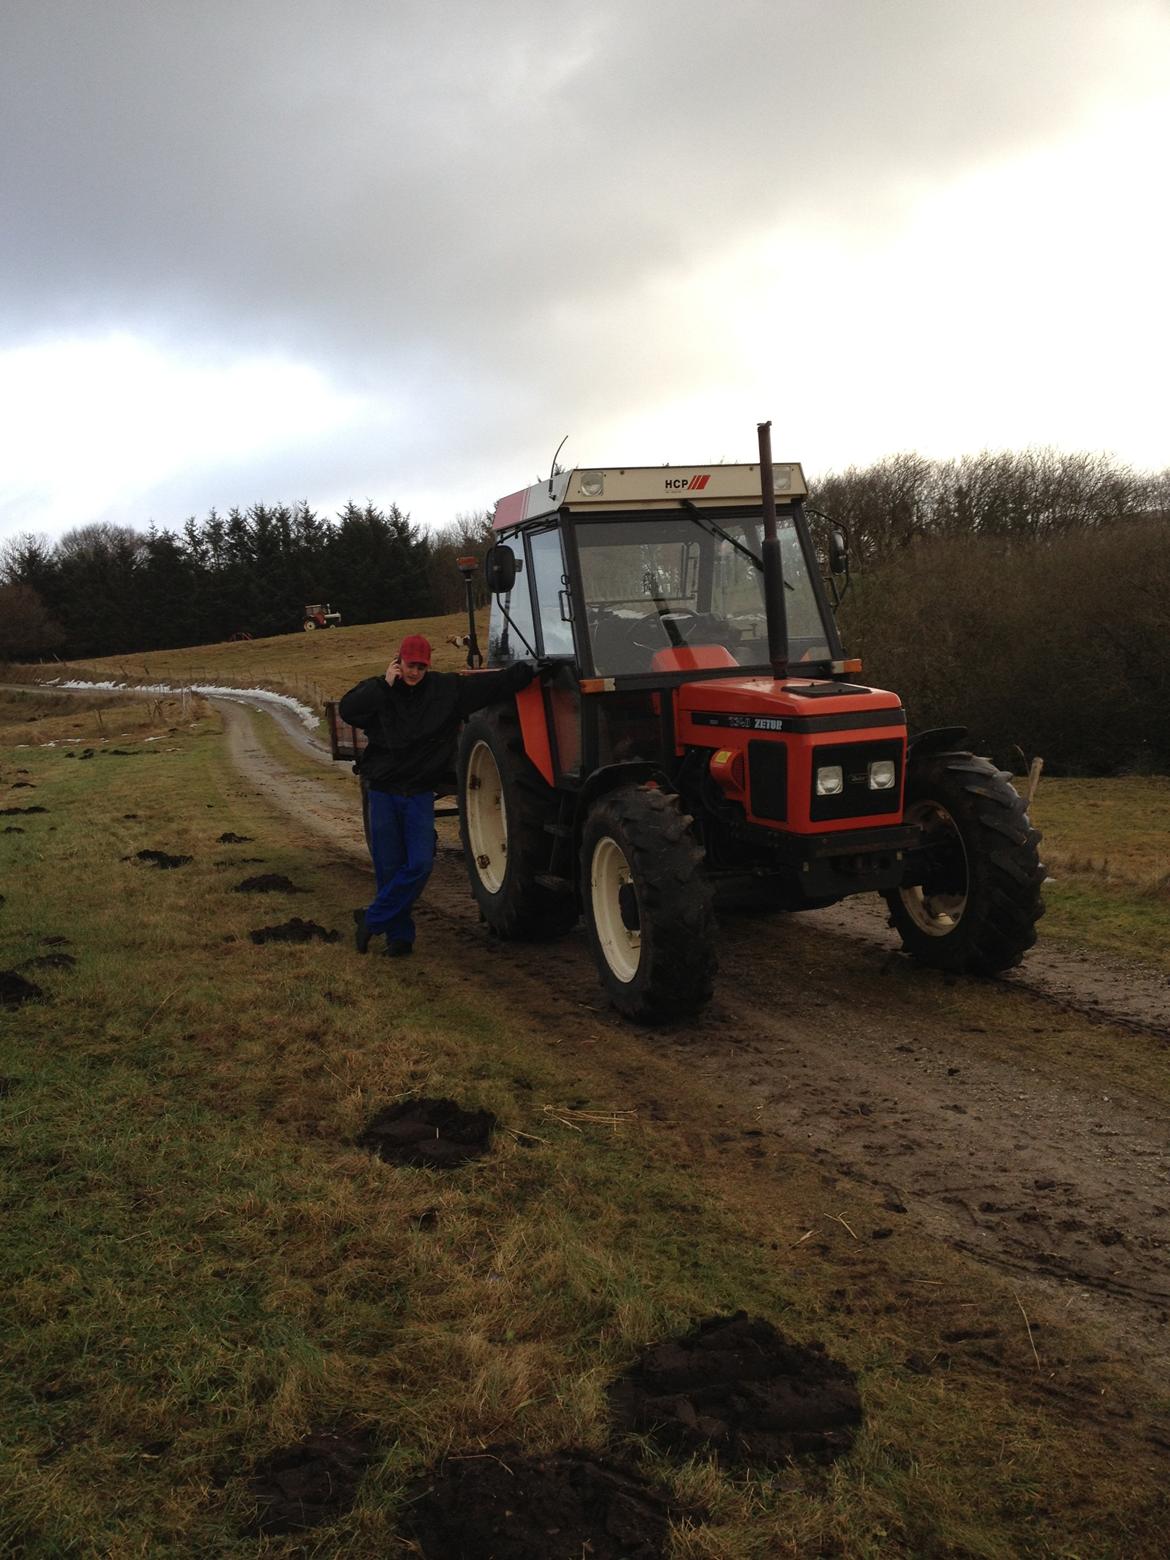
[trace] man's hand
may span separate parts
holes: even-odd
[[[401,677],[401,665],[399,657],[395,657],[388,666],[385,675],[385,680],[388,685],[393,686],[396,681]]]

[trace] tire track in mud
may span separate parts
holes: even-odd
[[[882,966],[898,955],[881,906],[849,903],[799,917],[735,918],[722,931],[716,999],[695,1023],[660,1031],[630,1030],[605,1005],[581,931],[540,947],[495,944],[481,924],[449,824],[418,916],[423,945],[457,962],[469,981],[498,982],[501,960],[524,1013],[554,1027],[567,1044],[631,1032],[659,1057],[673,1053],[691,1078],[703,1075],[722,1099],[738,1107],[743,1127],[807,1154],[827,1172],[871,1189],[881,1222],[895,1231],[901,1217],[990,1267],[1012,1275],[1091,1327],[1105,1350],[1141,1360],[1146,1376],[1170,1386],[1170,1142],[1162,1103],[1073,1076],[1038,1058],[1034,1066],[980,1055],[969,1030],[925,1004],[919,1022],[892,1008],[882,992]],[[989,986],[1006,1003],[1034,1001],[1037,1032],[1045,1026],[1045,1001],[1136,1030],[1157,1045],[1162,981],[1148,971],[1120,974],[1099,960],[1040,947],[1025,969]],[[272,803],[364,861],[357,793],[285,768],[256,738],[251,711],[223,702],[231,759]],[[840,991],[804,978],[800,949],[805,930],[818,922],[820,934],[841,944],[843,973]],[[623,1089],[662,1090],[625,1072]],[[305,732],[286,728],[306,750],[315,745]]]

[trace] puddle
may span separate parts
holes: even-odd
[[[436,1169],[455,1168],[487,1152],[495,1122],[494,1116],[485,1110],[465,1111],[450,1099],[421,1098],[409,1100],[386,1108],[372,1117],[357,1140],[358,1146],[371,1149],[387,1162]]]
[[[801,1455],[827,1463],[850,1449],[863,1412],[853,1373],[817,1348],[790,1343],[768,1321],[741,1313],[728,1317],[713,1317],[700,1322],[691,1334],[655,1345],[644,1352],[629,1373],[610,1387],[610,1402],[617,1430],[647,1434],[663,1447],[680,1456],[712,1455],[728,1465],[779,1464]]]

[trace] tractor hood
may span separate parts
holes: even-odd
[[[758,733],[815,732],[905,726],[905,715],[897,695],[885,690],[824,679],[789,678],[780,684],[768,675],[708,680],[684,684],[675,690],[679,742],[709,745],[717,729]]]

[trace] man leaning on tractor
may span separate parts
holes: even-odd
[[[344,695],[339,704],[340,718],[365,732],[369,741],[357,765],[368,800],[368,841],[378,891],[369,907],[354,910],[356,948],[364,955],[373,936],[385,934],[389,956],[412,954],[416,928],[410,913],[432,872],[435,850],[434,814],[436,793],[450,783],[459,728],[465,717],[526,687],[536,674],[534,666],[520,661],[501,671],[466,675],[431,671],[431,645],[421,634],[407,634],[384,675],[364,679]]]

